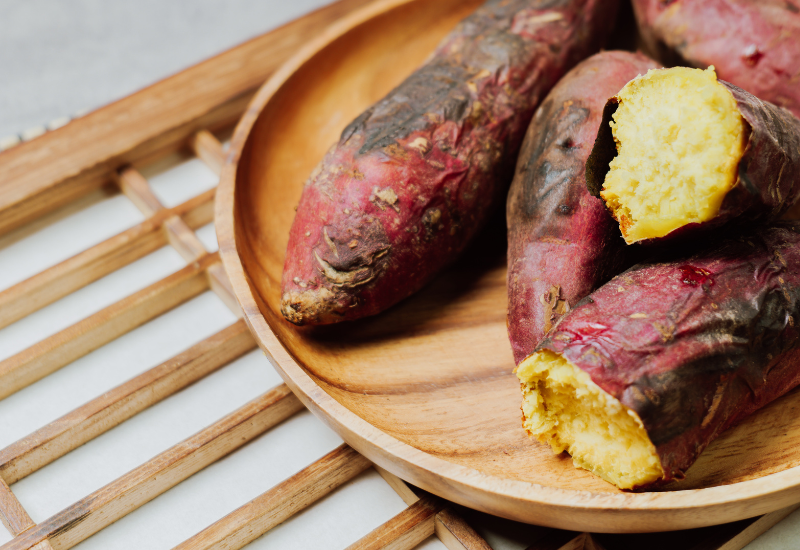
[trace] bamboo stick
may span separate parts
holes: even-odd
[[[201,130],[194,135],[191,144],[194,152],[215,174],[220,175],[226,157],[221,144],[211,133],[206,130]]]
[[[1,547],[0,550],[27,550],[47,539],[55,550],[71,548],[78,543],[139,507],[225,455],[238,448],[303,408],[300,402],[285,385],[281,385],[249,403],[205,429],[161,454],[23,533]]]
[[[123,192],[140,210],[146,216],[151,217],[165,209],[150,187],[149,183],[139,171],[131,167],[126,167],[118,173],[118,184]],[[187,262],[193,262],[208,254],[202,243],[184,221],[178,216],[170,216],[164,220],[162,225],[168,241]]]
[[[11,490],[6,482],[0,479],[0,519],[8,531],[15,536],[29,529],[35,525],[30,516],[29,516]]]
[[[434,526],[434,532],[443,544],[450,550],[492,550],[488,543],[457,513],[450,507],[447,507],[437,514]]]
[[[370,467],[370,462],[350,447],[344,444],[330,453],[281,483],[226,516],[191,538],[177,546],[173,550],[233,550],[241,548],[332,491],[337,487]]]
[[[236,298],[229,280],[222,264],[214,264],[206,271],[210,287],[229,309],[239,318],[243,317],[242,311]]]
[[[166,219],[163,226],[169,242],[187,262],[193,262],[201,258],[207,254],[205,247],[196,235],[180,217],[174,216]]]
[[[458,514],[450,506],[437,513],[434,525],[434,532],[443,544],[450,550],[492,550],[485,540]],[[395,492],[401,497],[406,504],[410,506],[418,502],[420,498],[409,485],[399,478],[375,464],[374,467]]]
[[[0,398],[3,398],[36,381],[195,296],[207,289],[209,285],[203,271],[220,260],[217,254],[213,254],[113,304],[77,323],[0,362]]]
[[[797,509],[800,509],[800,503],[789,507],[766,514],[756,519],[739,532],[734,534],[720,546],[715,550],[740,550],[785,518]]]
[[[167,244],[167,237],[160,229],[164,220],[172,216],[181,216],[190,228],[196,228],[211,222],[213,218],[213,202],[215,190],[210,190],[171,209],[166,210],[147,220],[5,290],[0,293],[0,329],[121,268]]]
[[[256,344],[243,321],[239,321],[207,338],[180,354],[109,391],[30,434],[0,451],[0,476],[9,483],[14,483],[145,409],[180,390],[254,348]]]
[[[146,217],[151,217],[164,208],[164,207],[152,191],[148,181],[139,171],[132,167],[128,166],[121,169],[117,172],[117,181],[121,190]]]
[[[347,548],[347,550],[411,550],[434,533],[435,516],[444,508],[445,503],[439,499],[430,495],[426,495],[399,514]]]

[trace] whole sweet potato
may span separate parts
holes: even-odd
[[[463,250],[506,193],[522,137],[539,101],[568,69],[600,47],[614,19],[617,2],[606,0],[489,0],[445,38],[428,62],[384,98],[350,124],[307,181],[291,230],[283,276],[281,310],[286,319],[298,325],[331,323],[376,314],[418,290]]]
[[[800,118],[800,1],[792,0],[632,0],[643,39],[653,54],[659,56],[663,62],[705,68],[713,64],[720,78],[736,85],[765,100],[786,108]]]
[[[532,353],[538,343],[563,314],[598,286],[627,267],[630,255],[613,220],[608,214],[602,201],[589,195],[586,186],[584,166],[595,140],[606,101],[631,79],[658,65],[641,54],[613,51],[598,54],[582,62],[565,76],[553,89],[536,112],[524,140],[507,202],[508,254],[508,331],[516,363]]]
[[[732,84],[716,79],[714,71],[677,67],[654,71],[632,81],[607,103],[594,147],[586,165],[586,182],[591,195],[602,197],[616,219],[627,242],[651,242],[696,234],[732,222],[767,222],[780,217],[800,200],[800,121],[787,110],[764,101]]]
[[[541,343],[531,362],[547,360],[543,368],[528,365],[524,391],[534,379],[547,386],[566,360],[579,377],[588,375],[584,390],[589,394],[597,387],[606,395],[595,415],[619,416],[630,429],[605,427],[613,433],[591,433],[594,448],[576,452],[581,445],[572,445],[573,460],[627,489],[680,478],[706,446],[725,429],[800,384],[800,223],[781,223],[724,241],[713,250],[665,263],[637,266],[618,276],[582,301]],[[641,447],[630,446],[614,452],[615,444],[638,429],[644,435],[652,460],[644,476],[619,466]],[[561,438],[571,420],[563,417],[554,429],[540,422],[533,427],[539,436]],[[553,411],[547,392],[536,386],[527,396],[544,395],[544,408]],[[529,418],[536,418],[537,410],[529,406]],[[613,477],[621,471],[624,484]],[[604,444],[597,446],[598,437],[606,437]],[[571,446],[560,441],[557,450]]]

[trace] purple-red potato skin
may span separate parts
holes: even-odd
[[[661,55],[661,60],[667,64],[676,54],[680,58],[671,60],[677,64],[705,68],[713,64],[719,78],[743,88],[760,98],[786,108],[800,118],[800,1],[792,0],[632,0],[644,43],[654,55]]]
[[[630,254],[615,222],[608,214],[602,201],[590,195],[586,187],[584,167],[595,140],[607,98],[616,94],[628,81],[660,65],[643,55],[619,51],[599,53],[584,61],[567,74],[553,89],[536,112],[523,142],[506,208],[508,233],[508,332],[516,364],[533,352],[539,342],[564,313],[601,284],[630,265]]]
[[[598,386],[638,414],[660,458],[666,476],[658,484],[680,479],[706,446],[723,431],[800,383],[800,251],[800,223],[782,222],[721,243],[713,249],[688,258],[657,264],[636,266],[619,275],[585,299],[552,330],[537,348],[555,351],[588,374]]]
[[[506,195],[523,135],[538,103],[567,70],[601,47],[615,17],[617,0],[490,0],[460,24],[440,44],[431,59],[394,90],[350,124],[306,182],[291,230],[283,276],[281,310],[286,319],[298,325],[332,323],[376,314],[414,293],[459,255]]]
[[[716,229],[726,224],[761,223],[773,221],[787,213],[800,200],[800,120],[785,109],[761,100],[750,93],[730,83],[718,81],[731,92],[746,124],[747,144],[738,165],[737,180],[725,196],[715,217],[705,222],[687,224],[662,237],[637,242],[641,244],[648,244],[685,239]],[[618,97],[608,99],[592,153],[586,163],[586,180],[589,193],[598,198],[611,161],[618,154],[609,124],[618,104]]]

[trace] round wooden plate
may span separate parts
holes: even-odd
[[[502,219],[498,219],[460,261],[417,295],[377,317],[336,326],[299,329],[284,321],[279,312],[280,282],[289,230],[305,179],[343,129],[359,113],[390,90],[421,64],[445,34],[483,0],[382,0],[348,16],[304,48],[263,86],[236,129],[217,198],[216,222],[222,257],[246,320],[265,353],[300,399],[353,447],[379,465],[415,485],[463,505],[519,521],[581,531],[604,532],[638,532],[683,529],[732,521],[776,510],[800,501],[800,447],[794,443],[800,433],[800,392],[791,393],[756,414],[715,441],[688,472],[687,479],[663,491],[635,494],[622,492],[527,437],[521,428],[519,388],[506,332],[505,240]]]

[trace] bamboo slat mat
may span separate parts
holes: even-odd
[[[214,188],[166,207],[146,174],[158,172],[159,163],[177,152],[198,158],[217,175],[226,157],[220,140],[227,136],[258,86],[311,35],[368,0],[341,0],[42,136],[0,153],[0,252],[115,193],[134,204],[144,220],[0,291],[0,329],[7,327],[168,245],[182,257],[185,266],[27,347],[0,360],[0,400],[9,397],[209,290],[237,317],[241,315],[217,253],[204,244],[195,231],[212,222]],[[69,549],[304,410],[301,404],[283,383],[277,386],[42,521],[35,523],[9,487],[257,348],[241,318],[172,357],[74,408],[69,412],[0,449],[0,518],[14,537],[0,549]],[[466,519],[477,515],[410,486],[371,463],[344,443],[250,501],[217,520],[175,547],[184,549],[241,548],[373,467],[408,507],[349,547],[361,549],[412,549],[434,534],[449,550],[473,550],[491,548]],[[738,550],[792,512],[796,507],[757,518],[711,528],[657,535],[599,535],[537,528],[528,543],[530,550],[664,548]],[[336,521],[348,522],[346,513]]]

